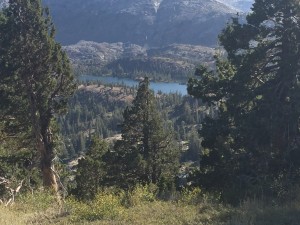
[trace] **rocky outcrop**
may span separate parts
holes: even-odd
[[[125,44],[120,42],[116,43],[99,43],[88,41],[81,41],[75,45],[65,46],[64,48],[68,54],[73,64],[78,64],[87,65],[92,63],[101,67],[102,67],[112,62],[121,58],[128,58],[143,57],[147,55],[146,49],[140,46],[132,44]]]

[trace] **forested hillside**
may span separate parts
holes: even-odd
[[[74,45],[65,46],[64,49],[70,58],[73,67],[77,75],[84,75],[88,74],[99,75],[111,75],[121,77],[135,78],[146,75],[156,80],[167,81],[175,81],[186,82],[188,77],[192,75],[198,62],[205,63],[210,66],[213,66],[214,62],[213,57],[215,50],[212,48],[202,46],[173,44],[162,48],[148,48],[133,44],[115,43],[99,43],[93,42],[81,41]]]
[[[158,49],[142,47],[135,45],[88,43],[96,48],[112,48],[119,64],[108,63],[110,69],[130,70],[131,64],[122,55],[138,56],[135,63],[140,65],[142,61],[141,55],[156,58],[169,58],[170,65],[188,58],[209,60],[196,67],[187,85],[188,96],[173,93],[153,92],[150,88],[150,79],[145,73],[135,88],[122,85],[105,85],[99,82],[80,82],[74,77],[70,62],[64,48],[55,40],[55,28],[48,9],[42,7],[42,0],[10,0],[9,5],[0,11],[0,202],[0,224],[196,224],[219,225],[298,225],[300,220],[299,188],[300,180],[300,50],[298,41],[300,37],[300,3],[296,0],[256,0],[246,22],[237,14],[219,35],[219,50],[214,52],[213,63],[191,46],[187,45],[173,45]],[[111,5],[119,3],[120,12],[135,13],[139,5],[110,1]],[[200,1],[179,2],[178,6],[199,6]],[[151,2],[152,6],[159,3],[175,4],[166,0]],[[156,63],[157,68],[165,68],[166,63]],[[152,68],[153,64],[142,63],[144,68]],[[104,3],[108,1],[89,1],[89,4]],[[82,57],[78,54],[77,62],[79,67]],[[207,1],[207,5],[214,5],[216,1]],[[79,6],[80,1],[74,1],[74,6]],[[72,51],[76,56],[76,46]],[[146,17],[148,22],[153,18]]]

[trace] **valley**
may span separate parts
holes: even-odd
[[[300,220],[299,188],[300,184],[300,77],[300,50],[299,46],[300,2],[295,0],[57,0],[0,0],[0,224],[109,224],[248,225],[298,225]]]

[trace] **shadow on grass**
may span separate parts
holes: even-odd
[[[287,205],[283,206],[264,206],[257,202],[246,202],[239,208],[234,211],[231,215],[229,221],[224,224],[229,225],[300,225],[300,205],[294,204]]]

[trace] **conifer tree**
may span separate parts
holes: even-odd
[[[245,24],[240,23],[236,17],[220,35],[220,42],[228,54],[227,60],[217,59],[217,72],[208,71],[204,66],[197,69],[196,74],[202,76],[199,80],[191,79],[188,88],[190,94],[203,100],[218,109],[218,115],[216,119],[206,118],[201,134],[204,138],[202,145],[206,148],[201,165],[201,185],[219,190],[232,190],[232,196],[238,196],[236,190],[243,190],[243,196],[253,190],[257,194],[258,190],[268,189],[269,194],[273,183],[275,179],[278,187],[285,188],[300,178],[299,170],[300,142],[299,124],[300,110],[300,87],[299,83],[300,61],[300,50],[299,46],[300,34],[300,2],[295,0],[256,0]],[[257,184],[256,188],[252,189],[253,183]]]
[[[149,81],[146,77],[144,81],[140,82],[137,94],[131,107],[127,107],[123,114],[124,120],[122,127],[122,140],[117,141],[114,147],[114,163],[113,172],[117,175],[115,178],[120,185],[127,187],[139,183],[145,184],[150,183],[158,184],[161,182],[173,182],[178,168],[178,149],[173,143],[173,137],[171,132],[165,130],[158,111],[156,109],[155,98],[153,93],[149,88]]]
[[[51,126],[55,114],[64,111],[68,97],[73,93],[74,85],[68,58],[59,45],[54,39],[55,30],[50,17],[48,9],[43,9],[40,0],[10,0],[8,8],[4,10],[3,14],[5,19],[0,24],[0,70],[1,118],[7,121],[6,125],[7,129],[16,133],[22,130],[30,130],[32,134],[32,139],[35,143],[36,149],[40,156],[41,168],[44,186],[57,190],[57,183],[53,165],[53,160],[55,156],[55,148]]]
[[[96,137],[93,137],[89,148],[86,154],[83,158],[79,160],[75,179],[77,186],[74,192],[78,198],[85,199],[89,200],[94,198],[97,193],[100,189],[100,188],[104,186],[103,182],[106,172],[104,160],[104,156],[108,151],[108,146],[106,142]]]

